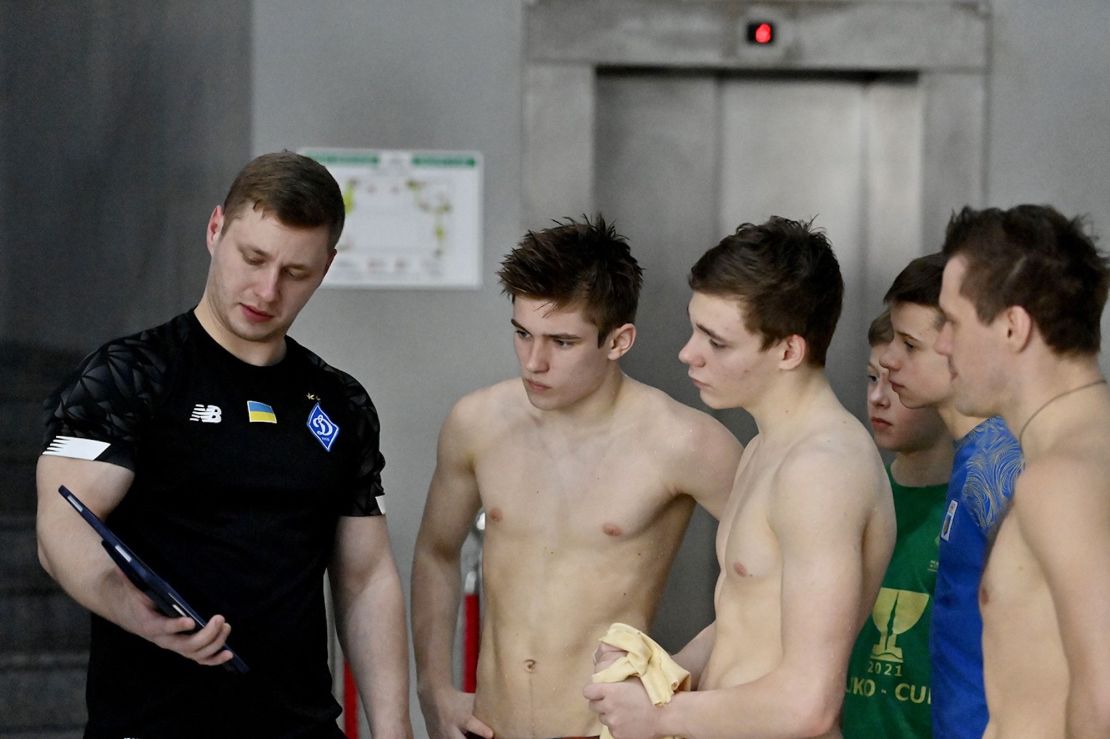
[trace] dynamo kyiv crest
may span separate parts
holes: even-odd
[[[321,408],[317,402],[308,416],[307,427],[323,446],[325,450],[330,451],[339,433],[340,429],[327,415]]]

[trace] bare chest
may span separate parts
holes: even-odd
[[[756,583],[768,577],[777,577],[781,569],[777,541],[768,521],[769,508],[771,503],[773,472],[760,465],[758,456],[742,463],[718,531],[716,545],[722,581],[731,581],[738,585]]]
[[[561,543],[627,540],[643,534],[659,523],[675,500],[663,465],[657,464],[650,455],[613,444],[598,448],[580,448],[534,441],[530,443],[509,445],[483,455],[476,461],[475,469],[482,505],[487,515],[487,535]]]
[[[1042,571],[1023,539],[1015,516],[1011,513],[1001,524],[981,580],[979,600],[983,621],[983,640],[984,678],[992,725],[989,735],[1001,737],[1018,736],[1042,737],[1056,735],[1063,722],[1068,670],[1052,598]]]
[[[1052,607],[1050,595],[1041,569],[1025,542],[1015,515],[1008,515],[1001,523],[988,555],[979,589],[979,602],[984,621],[984,629],[994,632],[1015,628],[1027,629],[1039,625],[1049,617]]]

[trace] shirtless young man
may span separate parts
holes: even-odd
[[[985,736],[1003,738],[1110,737],[1110,432],[1110,393],[1099,370],[1100,319],[1107,296],[1107,264],[1078,220],[1068,220],[1050,207],[1023,205],[1006,211],[965,209],[950,222],[943,252],[950,258],[944,272],[941,305],[947,319],[939,347],[953,365],[956,408],[977,415],[1000,414],[1018,434],[1027,465],[1017,481],[1010,510],[1000,524],[981,584],[985,681],[990,717]]]
[[[939,529],[938,566],[930,632],[931,701],[934,736],[955,739],[980,739],[989,719],[983,681],[982,624],[979,607],[978,589],[991,536],[1011,497],[1014,481],[1021,467],[1021,451],[1002,418],[964,414],[956,407],[952,373],[947,358],[936,349],[944,319],[939,303],[945,259],[939,252],[912,260],[895,279],[884,299],[890,307],[895,337],[879,360],[889,372],[890,382],[905,406],[912,408],[935,408],[957,442],[945,505],[945,517]]]
[[[641,271],[624,240],[600,219],[595,224],[570,221],[544,231],[530,232],[503,262],[498,278],[512,301],[512,327],[521,376],[469,394],[458,401],[442,427],[435,471],[416,545],[413,575],[413,624],[420,699],[431,737],[453,739],[465,735],[513,739],[597,735],[601,727],[580,692],[590,676],[596,642],[616,620],[647,631],[696,500],[717,518],[723,510],[742,448],[720,422],[622,374],[618,360],[632,348]],[[486,511],[483,569],[485,605],[475,697],[460,692],[452,686],[452,646],[459,600],[459,551],[479,507]]]
[[[890,487],[880,458],[868,431],[838,402],[823,372],[824,358],[840,312],[843,285],[836,259],[824,236],[797,222],[775,217],[761,226],[745,224],[702,257],[691,270],[689,315],[694,334],[679,354],[704,402],[712,408],[742,407],[753,415],[759,431],[744,451],[716,539],[721,573],[715,593],[716,620],[674,658],[692,674],[696,691],[677,693],[669,703],[655,709],[639,681],[588,685],[583,692],[616,739],[678,735],[690,739],[709,737],[837,737],[849,652],[873,604],[892,551],[895,529]]]

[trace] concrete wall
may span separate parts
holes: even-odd
[[[122,0],[60,0],[56,2],[0,1],[0,142],[0,339],[86,352],[107,339],[159,322],[195,304],[203,286],[207,260],[203,237],[206,216],[221,199],[232,176],[250,155],[250,5],[206,0],[169,0],[140,4]]]

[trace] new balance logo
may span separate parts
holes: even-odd
[[[43,453],[44,455],[59,456],[87,460],[97,460],[101,454],[109,448],[109,443],[91,439],[63,436],[57,436],[50,443]]]
[[[222,418],[222,412],[219,406],[213,405],[197,404],[194,408],[188,420],[206,423],[220,423]]]

